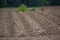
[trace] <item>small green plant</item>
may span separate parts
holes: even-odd
[[[18,9],[17,12],[24,12],[29,11],[27,8],[27,6],[23,4],[21,4]]]

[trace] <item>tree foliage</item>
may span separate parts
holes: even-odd
[[[60,5],[60,0],[4,0],[0,0],[0,7],[17,7],[22,4],[24,4],[28,6],[29,7],[38,7],[42,5],[43,3],[43,5],[47,5],[46,1],[47,2],[48,1],[50,6],[51,5]]]

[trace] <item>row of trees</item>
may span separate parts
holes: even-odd
[[[42,4],[45,5],[60,5],[60,0],[47,0],[49,1],[43,0],[0,0],[0,7],[17,7],[21,4],[25,4],[29,7],[36,6],[41,6]],[[45,1],[46,1],[46,2],[45,3]]]

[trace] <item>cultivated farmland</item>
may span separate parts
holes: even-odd
[[[60,6],[55,6],[57,7],[45,7],[45,11],[43,13],[40,8],[36,8],[36,10],[35,11],[27,12],[16,12],[16,9],[18,8],[0,8],[0,40],[60,40]]]

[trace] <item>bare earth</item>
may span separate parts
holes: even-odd
[[[38,8],[37,7],[35,11],[27,12],[16,12],[16,9],[14,8],[0,8],[0,40],[60,40],[60,7],[49,7],[45,8],[45,11],[43,12]]]

